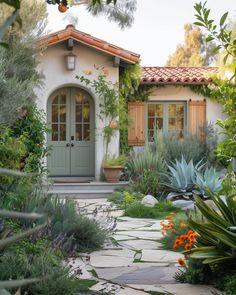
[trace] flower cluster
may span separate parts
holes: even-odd
[[[191,250],[195,241],[196,241],[196,233],[189,228],[187,224],[182,221],[181,222],[177,222],[174,217],[176,217],[174,212],[171,212],[170,215],[166,216],[166,219],[161,221],[160,223],[162,228],[162,235],[167,237],[170,241],[171,242],[172,240],[172,248],[176,250],[178,249],[179,251],[186,250]]]
[[[180,245],[183,245],[184,249],[187,250],[191,250],[195,241],[196,241],[196,233],[191,230],[189,230],[187,234],[179,236],[176,237],[173,247],[173,249],[177,249]]]

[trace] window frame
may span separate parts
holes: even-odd
[[[188,108],[187,101],[180,101],[170,100],[166,101],[160,100],[161,101],[154,100],[156,101],[148,101],[145,105],[145,122],[146,128],[145,133],[147,141],[149,141],[149,134],[148,117],[149,119],[148,112],[148,106],[151,105],[162,104],[163,106],[163,127],[162,132],[165,134],[167,134],[168,130],[168,121],[169,117],[168,112],[168,105],[172,104],[179,105],[183,105],[184,107],[184,128],[183,130],[185,133],[188,127]]]

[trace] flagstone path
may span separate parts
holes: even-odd
[[[77,200],[78,210],[94,216],[100,223],[113,229],[113,234],[111,237],[111,242],[108,242],[101,251],[97,251],[90,254],[85,254],[78,258],[70,260],[70,264],[74,272],[79,273],[79,278],[90,279],[95,279],[99,282],[91,287],[91,291],[97,291],[105,293],[121,295],[169,294],[178,295],[216,295],[221,294],[211,286],[183,284],[178,283],[173,277],[179,267],[176,263],[179,258],[183,257],[181,253],[177,253],[172,251],[161,250],[159,240],[161,236],[161,232],[160,220],[148,219],[139,219],[127,217],[122,217],[123,212],[117,209],[105,199],[97,199],[95,200]],[[151,291],[157,293],[150,293]]]

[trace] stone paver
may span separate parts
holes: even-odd
[[[140,250],[149,249],[149,250],[154,249],[158,249],[158,246],[159,248],[161,244],[155,241],[147,240],[142,240],[140,239],[136,240],[130,240],[118,243],[124,247],[136,250]]]
[[[117,277],[112,280],[114,283],[121,284],[144,284],[153,285],[157,283],[157,282],[161,284],[172,284],[176,283],[175,279],[173,278],[176,271],[176,267],[158,267],[150,266],[152,267],[143,268],[126,273],[121,275]]]
[[[137,240],[135,239],[137,238],[133,237],[126,235],[122,234],[124,235],[117,234],[114,234],[113,237],[116,241],[120,241],[131,240]]]
[[[123,211],[115,209],[113,205],[105,199],[99,199],[95,200],[79,200],[79,207],[92,216],[96,214],[96,219],[103,226],[107,225],[108,228],[113,228],[112,242],[105,245],[103,250],[94,252],[89,255],[91,259],[75,259],[69,262],[72,264],[72,270],[78,268],[80,278],[91,278],[92,274],[88,271],[92,269],[96,272],[97,276],[98,283],[90,288],[93,291],[104,293],[110,293],[116,295],[147,295],[151,291],[175,295],[205,295],[220,294],[220,292],[214,293],[215,289],[210,286],[182,284],[175,282],[174,275],[177,270],[177,260],[184,255],[180,253],[160,249],[161,245],[158,241],[162,236],[161,229],[160,220],[125,217],[119,217]],[[114,210],[108,213],[105,209]],[[94,210],[99,212],[94,214]],[[116,227],[112,226],[116,223]]]
[[[180,253],[175,252],[166,250],[143,250],[142,252],[142,256],[141,260],[143,261],[150,262],[171,262],[176,263],[176,261],[180,258],[185,258],[183,257],[185,256]]]
[[[140,231],[136,230],[138,231],[120,231],[119,234],[124,235],[126,235],[140,239],[159,240],[162,236],[161,233],[158,231]]]
[[[176,295],[221,295],[221,292],[220,292],[211,286],[207,285],[202,285],[182,284],[168,284],[148,285],[142,285],[130,284],[129,286],[136,289],[140,289],[146,291],[146,292],[151,291],[161,292],[164,293]]]

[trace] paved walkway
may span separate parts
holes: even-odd
[[[85,254],[81,257],[73,260],[69,263],[73,266],[74,271],[80,270],[80,277],[86,279],[92,279],[95,275],[98,282],[90,290],[119,295],[140,295],[151,294],[150,291],[160,292],[160,294],[187,295],[215,295],[220,293],[210,286],[198,285],[181,284],[175,281],[174,276],[179,267],[175,262],[183,255],[172,251],[160,250],[159,240],[161,236],[161,232],[160,220],[148,219],[139,219],[127,217],[121,217],[122,211],[118,210],[105,199],[97,200],[77,200],[79,210],[93,216],[97,219],[105,226],[115,229],[111,238],[111,242],[108,242],[101,251],[94,252],[89,255]]]

